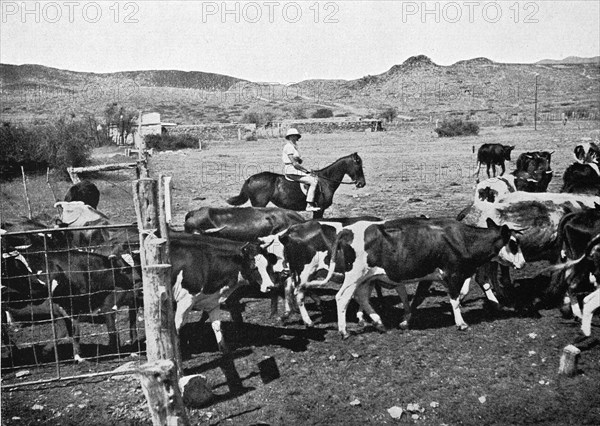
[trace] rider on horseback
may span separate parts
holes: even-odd
[[[297,141],[302,137],[296,128],[290,128],[287,132],[285,138],[288,142],[283,147],[282,159],[284,164],[284,173],[287,179],[310,185],[307,194],[306,200],[307,202],[306,211],[319,211],[320,209],[314,202],[315,194],[318,180],[314,172],[302,166],[302,159],[298,150]]]

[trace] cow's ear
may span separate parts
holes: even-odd
[[[499,228],[499,227],[492,218],[487,218],[486,220],[487,228],[490,229],[495,229]]]
[[[509,227],[507,225],[503,225],[501,229],[501,236],[504,242],[507,243],[510,239],[511,235],[511,231]]]
[[[276,255],[272,253],[266,253],[265,257],[266,257],[268,264],[273,265],[274,265],[277,263],[278,259]]]

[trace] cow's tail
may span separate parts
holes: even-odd
[[[322,280],[316,281],[310,281],[306,283],[301,284],[301,288],[302,287],[325,286],[333,277],[336,265],[336,256],[341,238],[342,231],[336,235],[336,238],[332,247],[330,256],[331,257],[328,269],[328,273],[326,277]]]
[[[239,206],[245,203],[249,200],[249,196],[247,195],[248,187],[248,181],[245,181],[242,187],[239,195],[231,197],[226,200],[227,203],[234,206]]]

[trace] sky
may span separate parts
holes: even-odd
[[[12,1],[0,0],[0,62],[11,64],[38,64],[68,70],[100,73],[136,70],[163,70],[202,71],[228,75],[256,82],[293,83],[308,79],[353,79],[381,73],[413,56],[424,54],[440,65],[450,65],[460,60],[484,56],[497,62],[529,63],[544,59],[560,59],[570,56],[590,57],[600,55],[600,4],[597,0],[583,1],[365,1],[267,1],[244,2],[228,1]]]

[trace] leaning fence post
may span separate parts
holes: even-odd
[[[134,200],[140,236],[140,253],[142,269],[147,358],[149,362],[142,367],[139,374],[152,415],[154,425],[189,425],[178,382],[181,371],[181,359],[174,324],[174,317],[172,304],[173,298],[171,286],[171,267],[168,254],[168,243],[164,218],[158,217],[165,209],[159,207],[160,199],[156,180],[146,178],[135,181],[133,185]],[[173,368],[164,370],[166,360],[173,363]]]

